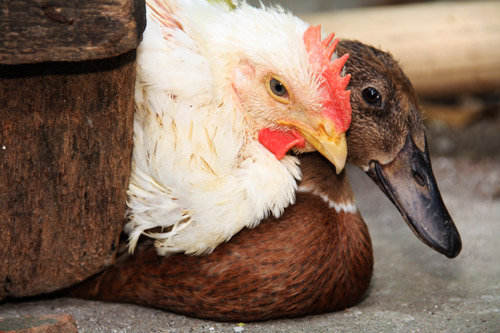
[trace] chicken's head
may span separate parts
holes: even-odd
[[[237,100],[246,117],[253,136],[279,159],[283,158],[288,150],[293,149],[299,152],[317,150],[330,160],[336,167],[338,173],[344,168],[347,152],[345,133],[349,126],[351,117],[350,98],[349,93],[346,89],[350,76],[342,76],[342,70],[348,55],[332,60],[338,40],[333,40],[333,34],[321,41],[320,26],[310,27],[304,32],[302,40],[303,53],[294,64],[287,65],[286,52],[282,56],[282,63],[258,61],[250,57],[240,59],[234,70],[231,83]]]

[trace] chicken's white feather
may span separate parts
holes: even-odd
[[[304,85],[312,76],[307,65],[307,53],[301,38],[308,25],[280,9],[257,9],[243,3],[235,10],[228,10],[225,5],[213,5],[204,0],[166,1],[165,9],[172,20],[170,25],[161,24],[149,6],[147,12],[147,27],[137,54],[136,109],[134,124],[134,146],[131,178],[128,193],[128,222],[124,228],[130,238],[130,249],[133,250],[140,235],[145,234],[156,239],[155,245],[160,255],[176,252],[199,254],[211,252],[219,243],[226,241],[244,227],[253,227],[270,214],[278,218],[287,206],[294,202],[297,180],[301,177],[297,158],[288,155],[280,161],[257,141],[249,130],[245,115],[240,111],[228,76],[239,60],[238,55],[242,53],[251,60],[275,68],[277,72],[288,72],[299,89],[316,89],[319,83]],[[156,5],[162,1],[150,0]]]

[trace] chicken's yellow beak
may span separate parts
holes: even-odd
[[[308,142],[319,152],[335,165],[337,174],[341,172],[345,166],[347,154],[347,147],[345,133],[338,133],[335,129],[335,127],[332,121],[326,118],[320,118],[319,122],[314,129],[300,122],[284,120],[278,122],[282,125],[296,128],[304,138]]]

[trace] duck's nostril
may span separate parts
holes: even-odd
[[[413,177],[417,183],[418,184],[421,186],[426,186],[426,180],[418,171],[414,170],[413,173]]]

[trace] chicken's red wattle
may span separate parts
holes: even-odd
[[[277,159],[280,160],[284,157],[289,150],[294,147],[303,148],[305,147],[305,140],[297,131],[293,130],[284,131],[267,128],[265,128],[259,131],[258,139],[261,144],[267,148],[270,152],[274,154]]]

